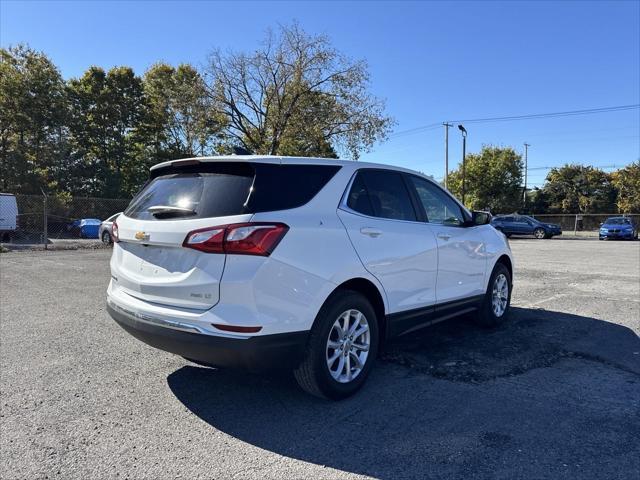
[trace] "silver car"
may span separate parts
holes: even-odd
[[[106,244],[110,244],[113,243],[112,232],[112,227],[113,223],[122,212],[120,212],[113,215],[101,223],[99,229],[99,238],[101,238],[102,242]]]

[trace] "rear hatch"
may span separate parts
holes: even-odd
[[[195,230],[250,221],[254,213],[278,211],[302,206],[315,196],[341,167],[330,165],[297,165],[266,162],[230,161],[201,162],[192,160],[175,162],[152,170],[151,180],[132,201],[130,205],[116,221],[119,240],[115,247],[111,265],[114,287],[122,289],[125,293],[145,301],[166,305],[203,310],[210,308],[219,301],[220,283],[224,272],[226,255],[222,253],[211,253],[183,247],[187,235]]]
[[[146,301],[186,308],[207,309],[216,304],[219,298],[219,285],[224,269],[225,255],[205,253],[182,246],[187,234],[193,230],[232,223],[248,222],[253,214],[246,212],[246,203],[254,178],[255,172],[251,165],[245,163],[209,165],[205,172],[192,168],[169,168],[157,172],[116,222],[120,241],[115,249],[112,264],[115,284],[128,294]]]

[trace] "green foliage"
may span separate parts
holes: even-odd
[[[640,160],[631,164],[626,167],[615,172],[611,175],[613,184],[617,191],[617,205],[619,213],[640,213]]]
[[[130,162],[135,161],[132,157],[133,147],[131,133],[141,120],[143,111],[143,91],[142,82],[129,67],[116,67],[106,72],[101,67],[90,67],[81,78],[70,80],[67,89],[70,107],[70,116],[71,174],[64,186],[65,189],[88,196],[106,196],[112,198],[128,194],[122,187],[123,173],[127,171]]]
[[[523,166],[522,157],[510,147],[483,146],[480,154],[467,154],[465,165],[466,184],[465,205],[470,208],[482,210],[487,209],[495,213],[513,212],[522,205],[523,180]],[[449,190],[460,199],[462,198],[462,170],[461,166],[449,174],[448,183]]]
[[[213,53],[204,73],[185,63],[176,67],[161,63],[152,66],[141,78],[128,67],[115,67],[108,71],[94,65],[81,76],[65,82],[48,56],[23,45],[0,50],[0,187],[3,191],[32,194],[51,193],[51,203],[62,209],[73,195],[114,198],[133,195],[146,180],[150,166],[162,161],[189,156],[229,153],[236,144],[260,154],[336,157],[339,152],[355,158],[387,135],[393,121],[384,114],[384,103],[369,93],[367,64],[346,58],[334,48],[326,37],[308,35],[296,23],[269,33],[258,49],[250,53]],[[567,165],[550,171],[543,188],[528,192],[528,207],[536,213],[590,213],[601,212],[640,213],[640,161],[610,174],[589,166]],[[487,208],[496,213],[521,210],[523,167],[521,157],[511,148],[484,146],[480,153],[466,156],[466,205],[477,210]],[[460,169],[449,174],[449,189],[461,198],[462,180]]]
[[[368,93],[368,73],[364,62],[351,62],[333,48],[326,37],[308,35],[295,24],[280,29],[277,35],[271,34],[253,55],[213,53],[209,69],[203,75],[191,65],[183,64],[176,67],[162,63],[155,64],[140,78],[126,65],[106,70],[98,66],[89,67],[80,77],[64,81],[54,64],[43,54],[24,46],[0,49],[0,185],[3,190],[23,193],[66,192],[75,195],[112,198],[133,195],[146,180],[150,165],[171,159],[231,152],[234,145],[242,145],[256,153],[288,155],[337,157],[337,150],[349,152],[354,158],[388,133],[392,121],[383,115],[383,103]]]
[[[548,211],[552,213],[587,213],[610,212],[615,211],[615,203],[616,193],[609,174],[594,167],[574,164],[568,164],[561,167],[552,169],[547,176],[543,191],[546,198]]]
[[[144,75],[143,84],[145,101],[142,118],[133,133],[137,162],[128,165],[125,188],[130,191],[135,191],[136,185],[140,185],[148,175],[148,168],[153,164],[172,159],[215,154],[221,140],[221,130],[225,120],[212,107],[210,98],[206,95],[204,81],[195,68],[184,63],[176,68],[166,64],[159,63],[152,66]]]
[[[13,191],[23,193],[40,193],[40,188],[56,188],[56,179],[64,161],[65,143],[66,98],[63,80],[57,68],[44,54],[35,51],[23,45],[0,50],[0,181],[3,191]]]

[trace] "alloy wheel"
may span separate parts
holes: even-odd
[[[496,317],[501,317],[504,313],[506,309],[508,300],[509,288],[508,281],[505,275],[501,273],[496,278],[493,285],[492,294],[492,308],[493,312]]]
[[[364,314],[358,310],[350,309],[339,315],[332,327],[327,338],[326,353],[327,366],[333,379],[340,383],[348,383],[354,380],[363,370],[369,355],[371,336],[368,321]]]

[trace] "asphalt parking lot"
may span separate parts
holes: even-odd
[[[640,243],[554,240],[511,240],[516,266],[512,319],[499,329],[485,332],[463,318],[438,325],[394,342],[379,362],[363,392],[337,404],[305,396],[289,376],[260,376],[206,369],[142,344],[122,331],[105,313],[109,251],[12,252],[0,255],[0,477],[4,479],[43,478],[254,478],[258,479],[313,478],[594,478],[640,479]]]

